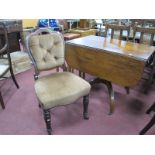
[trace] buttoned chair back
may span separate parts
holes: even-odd
[[[39,72],[44,70],[48,70],[61,66],[63,66],[65,61],[64,48],[64,44],[63,37],[61,34],[53,32],[50,29],[46,28],[42,28],[37,30],[33,33],[31,34],[27,37],[27,47],[30,53],[29,53],[35,67],[36,75],[40,73]]]
[[[111,31],[110,35],[111,39],[116,38],[122,40],[123,39],[128,40],[129,39],[130,31],[130,26],[123,25],[113,24],[106,24],[105,35],[106,38],[109,32],[109,29]],[[117,31],[117,33],[115,36],[115,32]],[[125,31],[125,35],[124,33]]]
[[[1,38],[0,43],[1,41],[0,48],[0,79],[3,79],[7,77],[6,75],[10,70],[11,77],[17,88],[19,88],[19,86],[16,80],[13,72],[11,58],[9,48],[8,38],[7,33],[7,29],[5,25],[5,24],[0,22],[0,32]],[[5,108],[5,107],[1,93],[1,89],[0,92],[0,102],[3,109]]]
[[[39,103],[39,104],[43,110],[45,122],[46,124],[48,134],[51,134],[52,130],[51,126],[51,122],[50,109],[58,106],[65,105],[72,103],[73,103],[78,99],[82,97],[83,97],[83,102],[84,108],[83,115],[84,119],[88,119],[88,99],[90,88],[90,84],[81,78],[74,74],[69,72],[59,72],[53,73],[48,75],[40,76],[40,72],[50,70],[56,67],[58,67],[64,65],[65,67],[65,49],[63,36],[58,32],[55,32],[45,28],[46,29],[39,29],[35,32],[31,34],[27,37],[27,46],[31,58],[35,68],[35,77],[34,75],[35,81],[35,90]]]

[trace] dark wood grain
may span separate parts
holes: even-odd
[[[124,39],[128,40],[130,33],[130,26],[121,25],[115,24],[106,24],[105,35],[106,38],[107,34],[107,33],[110,28],[111,30],[111,36],[112,40],[114,37],[114,33],[115,31],[119,31],[118,39],[121,39],[119,40],[123,39],[123,32],[127,32],[126,38]]]
[[[147,43],[148,41],[150,45],[153,45],[155,32],[155,28],[150,27],[148,28],[140,27],[136,26],[138,27],[134,27],[134,31],[133,36],[134,42],[136,39],[136,35],[138,32],[140,36],[139,43],[144,43],[144,36],[146,41],[147,39]],[[150,34],[150,38],[149,36]]]
[[[71,41],[66,42],[66,60],[70,67],[81,70],[82,71],[106,80],[111,82],[122,86],[127,87],[135,86],[141,78],[144,68],[145,65],[147,61],[155,50],[155,47],[146,45],[129,42],[114,39],[110,39],[102,37],[96,36],[88,36],[81,38],[75,39]]]

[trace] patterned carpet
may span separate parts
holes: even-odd
[[[150,119],[152,114],[147,116],[145,113],[146,109],[155,101],[155,86],[152,87],[147,95],[141,93],[142,84],[141,86],[141,82],[139,85],[131,90],[128,96],[123,88],[115,85],[113,85],[115,93],[116,109],[114,115],[108,115],[109,109],[109,100],[107,88],[102,84],[93,85],[90,96],[89,112],[90,120],[83,120],[82,115],[82,99],[78,100],[76,103],[65,106],[55,108],[51,110],[51,116],[53,132],[54,135],[137,135]],[[5,110],[0,109],[0,135],[47,135],[46,130],[41,109],[39,109],[34,89],[33,70],[31,69],[27,71],[16,75],[18,82],[21,88],[17,90],[11,79],[3,81],[0,81],[0,85],[6,108]],[[147,134],[155,135],[155,125],[147,133]]]

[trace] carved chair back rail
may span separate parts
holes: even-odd
[[[114,37],[114,33],[115,31],[119,31],[120,35],[119,33],[119,38],[117,38],[121,40],[123,37],[123,31],[127,31],[126,41],[127,40],[128,40],[130,33],[130,26],[121,25],[113,24],[106,24],[105,36],[106,38],[109,29],[111,29],[111,35],[110,33],[112,40]]]

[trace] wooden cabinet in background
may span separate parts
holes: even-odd
[[[89,23],[87,19],[80,19],[80,22],[79,27],[82,28],[88,28],[89,27]]]

